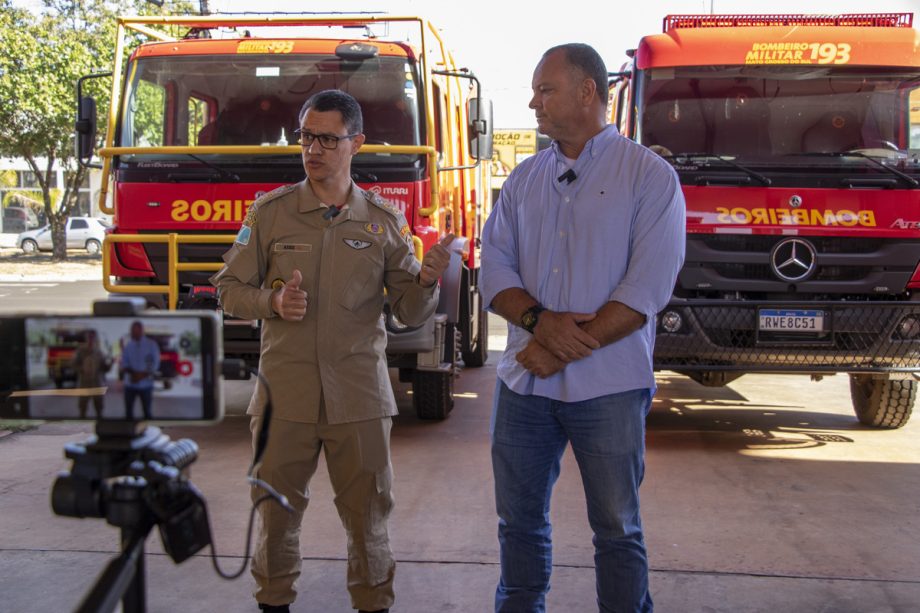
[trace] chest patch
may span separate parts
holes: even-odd
[[[359,250],[365,249],[371,246],[372,242],[355,239],[350,239],[346,238],[342,240],[345,244],[354,249]]]
[[[312,244],[279,243],[275,243],[272,249],[276,252],[312,252]]]

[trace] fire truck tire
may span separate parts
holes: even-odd
[[[453,407],[453,377],[451,373],[423,371],[414,371],[413,378],[413,404],[419,419],[426,420],[445,420]]]
[[[459,308],[460,350],[460,356],[464,363],[465,367],[476,368],[483,366],[488,358],[488,330],[487,313],[483,308],[481,294],[478,288],[471,290],[471,279],[474,273],[464,266],[461,272],[460,304]],[[471,313],[476,314],[475,321],[472,317]]]
[[[460,322],[469,321],[469,325],[461,326],[461,356],[465,366],[471,368],[477,368],[484,365],[488,356],[488,314],[482,307],[481,295],[477,290],[469,294],[468,300],[461,300],[460,317]],[[464,280],[462,291],[467,291],[468,283]],[[475,321],[470,321],[471,316],[469,312],[476,313]],[[475,333],[475,338],[471,338],[471,332]]]
[[[856,414],[861,423],[871,427],[887,429],[900,428],[908,423],[916,397],[917,389],[917,380],[883,379],[873,378],[869,375],[850,374],[851,397]]]

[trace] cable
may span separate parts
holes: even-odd
[[[267,380],[258,370],[250,368],[250,372],[258,377],[265,389],[267,400],[260,429],[256,439],[256,446],[253,457],[253,461],[247,474],[247,482],[253,487],[258,487],[268,492],[256,500],[252,507],[247,529],[245,550],[241,567],[235,573],[225,573],[220,567],[215,545],[212,537],[210,558],[215,571],[222,579],[233,580],[241,576],[248,565],[250,558],[252,533],[256,511],[261,504],[267,501],[273,500],[289,513],[293,513],[295,510],[286,497],[278,492],[269,484],[254,475],[258,468],[267,445],[269,428],[272,414],[272,404],[270,390]],[[208,520],[210,531],[210,518]]]

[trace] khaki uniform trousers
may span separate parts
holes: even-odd
[[[389,445],[392,421],[389,417],[335,425],[327,424],[322,401],[318,424],[312,424],[272,419],[268,444],[257,476],[287,497],[296,513],[289,513],[274,502],[268,501],[261,504],[258,513],[256,547],[251,570],[257,584],[254,594],[258,602],[273,605],[289,604],[295,600],[297,594],[294,584],[301,572],[300,534],[303,515],[309,501],[309,483],[316,470],[320,449],[324,451],[336,507],[346,532],[348,557],[347,584],[353,608],[367,610],[385,609],[393,606],[395,563],[389,544],[387,520],[393,505],[391,490],[392,474]],[[253,445],[263,416],[258,415],[251,418]],[[264,490],[252,488],[253,501],[264,495]]]

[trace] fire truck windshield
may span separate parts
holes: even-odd
[[[639,82],[639,138],[641,143],[665,155],[692,153],[725,156],[750,164],[774,165],[850,164],[855,158],[844,156],[800,154],[834,154],[857,150],[878,157],[904,158],[920,154],[920,71],[913,69],[777,65],[773,66],[696,66],[646,70]]]
[[[420,126],[417,78],[413,65],[404,58],[386,56],[363,62],[347,62],[333,55],[231,55],[167,57],[146,57],[135,60],[130,66],[125,101],[119,124],[119,144],[126,147],[237,145],[293,145],[300,107],[310,95],[324,89],[337,88],[352,94],[361,104],[364,116],[364,129],[368,144],[418,145],[424,135]],[[224,157],[209,157],[213,161]]]

